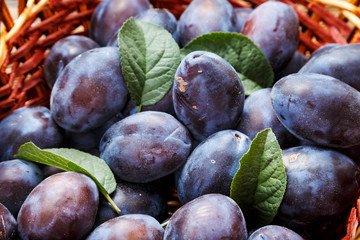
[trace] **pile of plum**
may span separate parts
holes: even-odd
[[[57,42],[48,54],[44,66],[45,79],[52,90],[49,107],[35,106],[19,108],[0,122],[0,239],[208,239],[340,239],[345,233],[344,224],[351,208],[357,200],[360,181],[360,105],[360,44],[343,45],[331,44],[322,47],[309,56],[297,52],[299,41],[299,20],[294,10],[283,2],[269,1],[254,9],[235,8],[226,0],[193,0],[178,20],[165,9],[153,9],[147,0],[103,0],[92,14],[90,36],[69,36]],[[217,54],[205,51],[194,51],[183,58],[175,74],[172,87],[162,100],[152,106],[143,106],[140,112],[131,98],[121,70],[121,58],[118,47],[117,34],[124,21],[132,16],[138,21],[146,21],[160,25],[171,33],[180,48],[198,36],[212,32],[236,32],[246,35],[261,49],[273,68],[275,79],[272,88],[264,88],[246,96],[241,78],[230,64]],[[229,197],[231,182],[240,165],[239,160],[248,150],[257,133],[271,127],[281,147],[287,178],[286,191],[274,221],[270,225],[254,228],[246,224],[246,218],[238,205]],[[100,157],[109,165],[117,180],[117,187],[111,198],[121,210],[120,216],[115,212],[106,199],[101,196],[95,183],[86,175],[75,172],[65,172],[56,168],[14,158],[20,146],[30,140],[41,148],[75,148]],[[176,189],[181,206],[169,216],[168,193],[172,186]]]

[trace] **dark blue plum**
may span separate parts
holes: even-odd
[[[360,178],[360,169],[350,158],[336,151],[331,149],[312,146],[299,146],[283,150],[282,154],[287,178],[287,187],[283,199],[276,217],[282,225],[302,231],[312,229],[314,234],[323,230],[322,226],[327,223],[341,218],[343,215],[348,213],[350,209],[356,201],[359,188]],[[325,233],[324,234],[325,239],[329,239]],[[335,229],[327,229],[327,231],[332,231]],[[312,239],[321,239],[313,237]]]
[[[27,107],[23,107],[16,110],[9,115],[0,122],[0,130],[1,134],[0,143],[0,162],[13,159],[15,154],[18,153],[18,148],[25,143],[31,141],[39,147],[42,148],[53,148],[62,146],[64,138],[62,129],[57,125],[53,119],[50,111],[47,107],[41,106],[31,106]]]
[[[242,30],[242,33],[251,39],[263,52],[268,59],[275,73],[282,70],[290,60],[298,47],[299,41],[299,19],[294,9],[290,5],[277,1],[266,1],[254,9],[246,21]]]
[[[346,44],[348,45],[343,45],[335,46],[331,45],[324,51],[311,57],[303,67],[298,71],[301,73],[317,73],[331,76],[340,80],[348,84],[359,91],[360,91],[360,71],[359,67],[360,61],[360,44]]]
[[[221,130],[230,129],[234,129],[240,120],[243,108],[245,98],[243,85],[235,69],[227,61],[216,54],[204,51],[195,51],[187,55],[181,62],[176,72],[173,87],[173,101],[176,115],[179,120],[188,128],[194,139],[201,141],[212,134]]]
[[[42,170],[35,164],[30,162],[18,159],[11,160],[0,162],[0,202],[5,205],[10,212],[16,217],[17,217],[19,210],[26,198],[29,194],[44,178]]]
[[[114,202],[121,210],[120,215],[135,214],[144,214],[149,215],[160,221],[164,220],[167,216],[167,204],[166,199],[164,193],[155,186],[151,184],[130,183],[122,182],[123,183],[118,183],[115,192],[110,195],[111,198]],[[110,204],[105,198],[101,198],[97,215],[96,221],[94,227],[96,227],[101,224],[113,218],[119,216]]]
[[[160,26],[167,30],[168,32],[172,34],[173,38],[178,42],[177,25],[177,20],[173,14],[167,10],[165,9],[154,8],[150,8],[150,9],[144,11],[135,16],[135,21],[143,21],[148,22],[159,25]]]
[[[83,132],[73,132],[67,131],[65,132],[65,136],[67,141],[67,145],[68,147],[91,153],[98,153],[99,151],[99,146],[101,138],[103,135],[107,130],[109,128],[114,124],[124,118],[122,114],[119,113],[114,116],[113,117],[98,128],[89,131]],[[99,154],[94,154],[97,155]]]
[[[156,219],[148,215],[142,214],[130,214],[128,215],[120,216],[109,220],[104,223],[91,232],[91,234],[85,240],[93,240],[116,239],[125,239],[148,240],[162,240],[164,230]]]
[[[90,38],[85,36],[75,35],[70,36],[66,37],[59,40],[52,46],[45,60],[44,65],[44,76],[48,86],[52,88],[59,74],[62,70],[73,58],[82,53],[88,50],[95,48],[100,47],[95,41]]]
[[[357,145],[347,148],[338,149],[338,151],[339,151],[351,158],[355,163],[360,164],[360,145]]]
[[[305,240],[304,238],[294,231],[290,229],[283,226],[275,225],[267,225],[258,229],[252,233],[250,235],[248,239],[249,240],[299,240]]]
[[[77,132],[83,132],[98,128],[122,110],[128,99],[128,91],[122,75],[120,63],[120,55],[118,49],[114,47],[100,47],[83,53],[72,60],[64,69],[59,76],[51,92],[50,105],[52,116],[59,126],[68,131]]]
[[[156,103],[152,105],[144,106],[141,107],[141,111],[156,111],[165,112],[170,114],[174,116],[176,116],[174,108],[172,94],[173,94],[172,87],[167,94],[159,101]],[[138,106],[136,106],[134,102],[133,102],[130,98],[127,104],[122,112],[125,116],[128,116],[138,112]]]
[[[295,73],[287,76],[276,82],[272,89],[271,96],[273,107],[281,123],[294,135],[303,140],[319,145],[333,147],[351,147],[360,143],[360,92],[343,82],[330,76],[313,73]]]
[[[147,0],[105,0],[100,2],[91,16],[90,29],[89,36],[97,42],[102,46],[106,46],[113,35],[115,31],[117,31],[128,18],[132,16],[135,16],[141,12],[146,10],[150,8],[150,2]]]
[[[232,239],[241,240],[246,240],[248,236],[247,232],[245,219],[239,206],[230,198],[221,194],[205,194],[187,203],[179,208],[170,218],[168,224],[165,229],[164,240],[185,240],[189,239],[206,240]]]
[[[311,54],[308,59],[309,60],[313,57],[321,54],[331,48],[336,47],[341,45],[337,43],[330,43],[325,45],[324,45],[318,48],[318,49],[311,53]]]
[[[17,230],[17,222],[15,218],[12,214],[0,201],[0,220],[1,218],[0,225],[0,239],[3,240],[13,240],[17,239],[17,234],[16,236]]]
[[[184,204],[202,195],[210,193],[220,193],[229,196],[230,194],[230,187],[234,176],[240,166],[239,160],[249,149],[251,142],[250,138],[239,131],[233,130],[223,130],[213,134],[201,142],[192,152],[183,167],[176,172],[176,186],[180,202]]]
[[[241,120],[237,126],[237,130],[247,135],[250,139],[254,139],[258,132],[267,128],[271,128],[274,133],[281,148],[285,148],[294,146],[298,144],[298,139],[287,130],[278,119],[278,118],[273,108],[271,100],[271,88],[265,88],[257,91],[248,96],[245,101],[244,106],[243,112],[241,116]]]
[[[306,63],[306,59],[305,55],[297,51],[296,51],[292,57],[286,65],[282,70],[275,73],[275,82],[283,77],[284,77],[293,73],[297,73],[304,65]]]
[[[237,22],[237,17],[235,13],[234,9],[230,3],[226,0],[192,0],[185,10],[181,15],[178,22],[178,29],[180,44],[181,46],[185,46],[188,42],[197,37],[203,34],[214,32],[236,32],[238,23]]]
[[[21,239],[62,240],[71,240],[84,239],[90,232],[95,221],[96,213],[98,208],[99,192],[95,182],[89,177],[83,174],[75,172],[63,172],[51,176],[47,178],[34,188],[32,192],[28,195],[21,208],[17,219],[18,223],[18,232]]]
[[[160,26],[167,30],[170,34],[171,33],[174,39],[177,43],[179,42],[179,38],[177,30],[177,20],[174,15],[170,12],[164,9],[155,8],[151,8],[141,12],[134,17],[135,21],[142,21],[152,23]],[[119,29],[117,29],[112,36],[107,45],[109,46],[118,47],[118,35]]]
[[[100,145],[100,157],[105,160],[117,177],[125,181],[144,183],[156,180],[168,175],[174,172],[185,163],[191,149],[191,139],[188,131],[176,118],[169,114],[163,112],[151,111],[146,111],[131,115],[116,123],[107,130],[101,140]]]

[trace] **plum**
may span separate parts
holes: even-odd
[[[0,143],[0,162],[13,159],[15,154],[17,153],[20,146],[25,143],[31,141],[39,147],[42,148],[51,148],[64,146],[64,135],[63,131],[56,123],[53,119],[50,110],[44,106],[26,106],[17,109],[0,122],[0,130],[1,134]]]
[[[175,112],[177,117],[189,130],[195,140],[201,141],[215,132],[222,130],[235,128],[239,121],[243,110],[245,95],[242,83],[235,69],[224,59],[216,54],[205,51],[195,51],[188,54],[181,62],[176,72],[173,87],[173,101]]]
[[[17,217],[19,210],[26,198],[30,193],[44,178],[43,173],[39,166],[34,163],[23,160],[17,159],[0,162],[0,202],[5,205],[10,212],[16,217]]]
[[[125,181],[143,183],[154,181],[170,174],[174,172],[184,164],[191,149],[191,139],[188,130],[175,118],[171,115],[163,112],[151,111],[146,111],[131,115],[116,123],[109,128],[102,137],[100,144],[100,157],[105,160],[117,177]]]
[[[73,58],[82,53],[88,50],[95,48],[100,47],[95,41],[88,37],[79,35],[70,35],[70,36],[63,38],[59,40],[51,47],[50,51],[46,57],[44,64],[44,76],[47,83],[50,88],[52,88],[59,74],[62,70]]]
[[[83,174],[75,172],[63,172],[51,176],[47,178],[34,188],[32,192],[28,195],[21,208],[17,219],[19,236],[23,239],[37,239],[46,240],[67,239],[71,240],[82,239],[90,232],[94,224],[99,202],[99,193],[95,182],[90,178]]]
[[[237,17],[235,13],[234,9],[230,3],[226,0],[194,0],[190,2],[190,3],[183,13],[182,13],[178,22],[178,28],[179,40],[180,46],[185,46],[188,42],[197,37],[203,34],[222,31],[223,32],[236,32],[238,23],[237,22]]]
[[[104,124],[122,110],[128,99],[128,90],[122,75],[120,63],[120,55],[118,49],[114,47],[102,47],[86,51],[72,60],[64,69],[59,76],[52,90],[50,100],[50,108],[52,116],[56,123],[66,130],[73,132],[83,132],[98,128]]]

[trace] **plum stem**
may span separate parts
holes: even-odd
[[[104,192],[101,188],[100,191],[108,201],[113,208],[117,213],[118,214],[122,213],[121,212],[121,211],[114,202],[111,198],[108,193]]]
[[[141,103],[138,107],[137,113],[141,112],[142,105]]]
[[[161,224],[161,227],[165,228],[168,224],[169,222],[169,220],[165,221],[165,222]]]

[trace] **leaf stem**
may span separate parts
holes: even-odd
[[[138,107],[137,113],[141,112],[142,105],[141,103]]]
[[[105,192],[101,189],[99,188],[100,191],[108,201],[116,212],[118,213],[116,214],[120,214],[121,212],[121,211],[113,201],[109,195],[109,194]]]
[[[169,220],[167,220],[167,221],[161,224],[161,227],[165,228],[168,224],[169,222]]]

